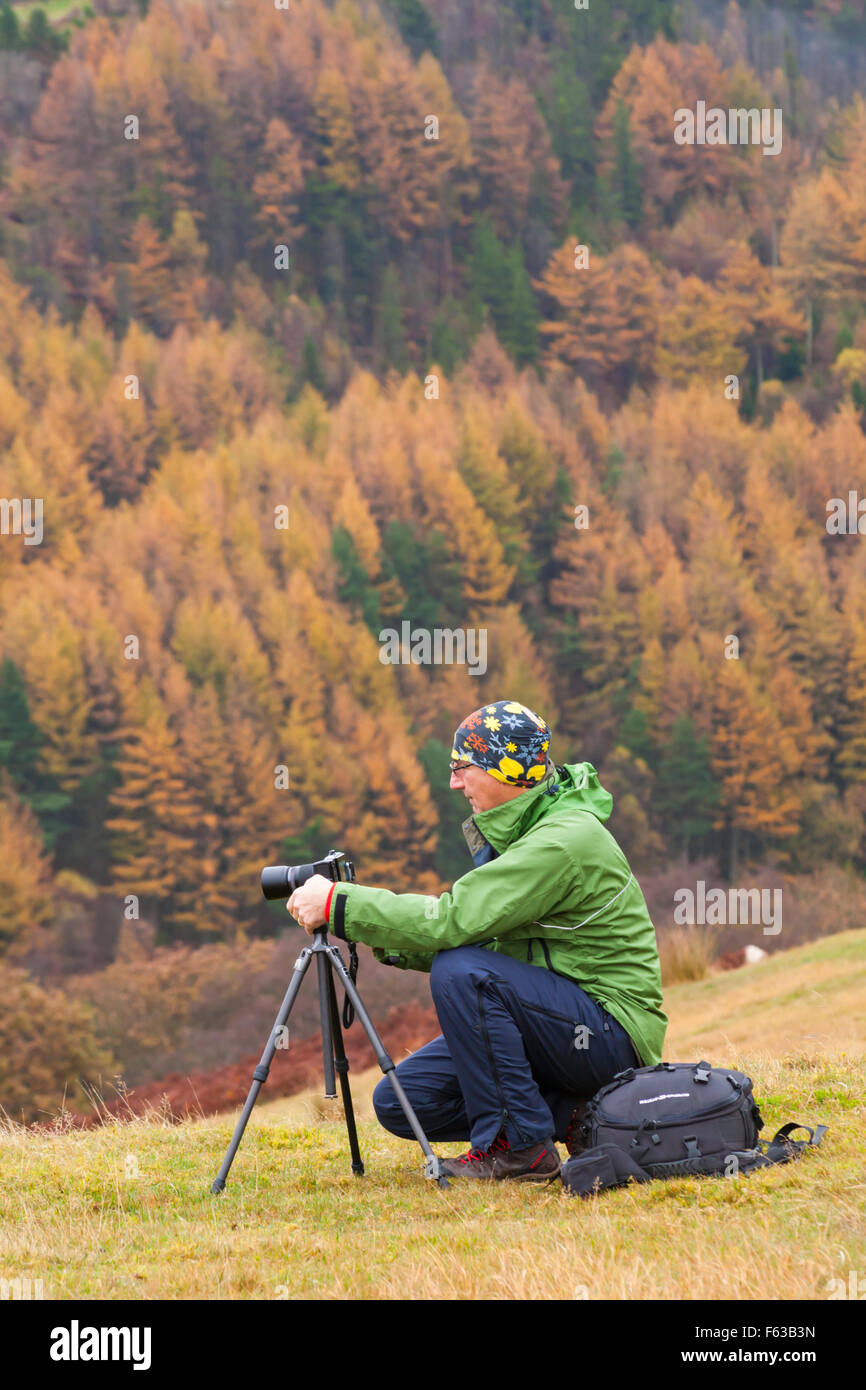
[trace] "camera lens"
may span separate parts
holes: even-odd
[[[264,867],[261,874],[261,884],[263,896],[268,900],[273,900],[290,897],[293,891],[309,879],[317,871],[314,864],[305,864],[298,866],[277,865]]]
[[[291,870],[289,866],[284,865],[266,866],[261,873],[261,885],[263,896],[268,900],[273,900],[289,897],[294,888],[290,884]]]

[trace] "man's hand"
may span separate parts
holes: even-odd
[[[315,874],[300,887],[293,892],[287,903],[287,909],[310,936],[315,930],[325,925],[325,908],[332,885],[332,881],[321,874]]]

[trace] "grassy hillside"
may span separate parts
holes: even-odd
[[[234,1117],[175,1126],[138,1120],[97,1131],[35,1135],[9,1127],[0,1142],[0,1276],[42,1278],[46,1297],[121,1298],[764,1298],[828,1298],[830,1280],[866,1268],[866,1103],[866,931],[849,932],[778,955],[756,967],[667,991],[671,1022],[667,1058],[734,1064],[751,1073],[766,1122],[764,1138],[787,1119],[826,1123],[831,1127],[822,1147],[799,1162],[743,1179],[685,1179],[615,1192],[581,1205],[563,1197],[560,1188],[457,1185],[442,1193],[419,1177],[419,1150],[382,1132],[371,1117],[372,1072],[355,1078],[366,1177],[351,1176],[340,1115],[312,1092],[257,1108],[224,1195],[216,1200],[208,1191],[231,1131]]]

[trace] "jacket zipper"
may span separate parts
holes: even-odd
[[[531,960],[532,943],[534,939],[540,944],[543,953],[548,971],[555,974],[576,984],[577,982],[574,977],[562,971],[558,971],[553,967],[547,943],[544,938],[531,938],[529,941],[529,949],[528,960]],[[605,1029],[607,1032],[608,1026],[605,1021]]]

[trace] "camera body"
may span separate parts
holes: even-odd
[[[261,873],[261,885],[263,896],[268,900],[288,899],[294,891],[315,874],[320,874],[336,882],[355,882],[355,871],[353,863],[341,851],[331,850],[323,860],[296,866],[280,865],[266,866]]]

